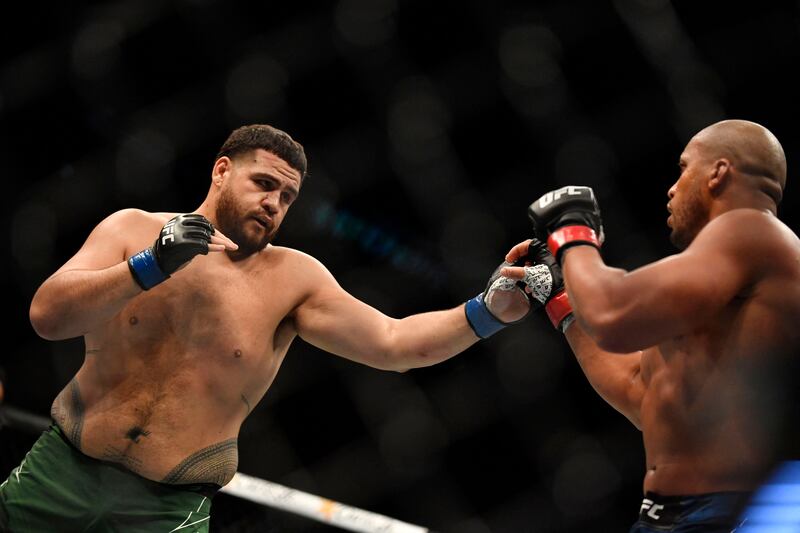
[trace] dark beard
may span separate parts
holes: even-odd
[[[682,251],[686,249],[690,243],[692,239],[687,236],[685,232],[680,229],[677,229],[673,227],[670,236],[670,241],[678,250]]]
[[[688,247],[706,223],[709,214],[702,209],[702,199],[698,193],[691,193],[692,195],[685,200],[682,208],[676,212],[673,212],[673,225],[670,240],[679,250],[683,251]]]
[[[224,235],[228,237],[240,247],[234,252],[228,252],[231,256],[243,258],[258,252],[265,248],[275,236],[276,229],[269,230],[260,238],[255,238],[246,232],[244,226],[249,220],[237,210],[237,206],[232,195],[226,187],[220,193],[216,209],[216,225]]]

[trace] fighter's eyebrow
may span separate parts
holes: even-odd
[[[270,181],[274,183],[280,183],[282,180],[271,174],[264,172],[256,172],[251,176],[255,179],[265,179]],[[296,197],[299,195],[299,190],[295,187],[287,180],[284,181],[287,190]]]

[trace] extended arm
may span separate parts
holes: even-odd
[[[350,295],[341,288],[330,273],[320,265],[313,265],[312,292],[294,312],[295,326],[300,337],[312,344],[331,353],[380,369],[402,371],[412,368],[432,365],[445,360],[461,352],[479,340],[467,321],[463,304],[450,310],[425,313],[397,319],[387,316]]]
[[[509,323],[522,319],[531,309],[531,300],[522,289],[500,275],[498,268],[491,277],[484,292],[463,305],[448,310],[423,313],[400,319],[391,318],[353,297],[343,290],[321,263],[305,255],[297,254],[294,259],[298,264],[292,267],[294,271],[303,273],[302,279],[307,283],[307,295],[292,314],[298,334],[307,341],[327,351],[376,368],[402,371],[411,368],[433,365],[460,353],[481,338],[488,337]]]

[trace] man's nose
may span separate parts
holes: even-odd
[[[274,215],[278,210],[278,202],[279,194],[270,191],[265,194],[261,201],[261,205],[270,215]]]

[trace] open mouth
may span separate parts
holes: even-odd
[[[253,220],[254,220],[261,226],[266,230],[268,230],[271,228],[271,224],[270,224],[266,221],[259,218],[254,217]]]

